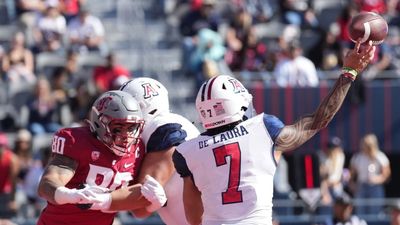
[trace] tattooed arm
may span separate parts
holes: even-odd
[[[70,181],[74,174],[77,167],[77,162],[70,158],[59,154],[55,154],[45,169],[45,170],[39,184],[38,191],[39,196],[40,196],[48,201],[53,204],[58,204],[55,200],[55,193],[57,188],[64,186]]]
[[[327,97],[326,96],[317,109],[312,115],[304,116],[294,124],[285,126],[282,130],[277,138],[275,143],[277,151],[290,151],[300,146],[316,134],[317,132],[326,127],[340,108],[349,89],[354,78],[351,74],[344,73],[339,77]],[[357,43],[354,49],[349,51],[349,53],[345,56],[343,64],[344,68],[351,68],[360,73],[368,64],[374,55],[375,47],[373,47],[371,43],[362,47],[360,43]]]

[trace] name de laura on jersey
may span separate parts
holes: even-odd
[[[217,135],[213,136],[212,139],[202,140],[198,142],[199,148],[200,149],[204,148],[209,146],[210,144],[209,142],[211,142],[211,144],[215,144],[231,139],[245,135],[249,134],[249,133],[244,126],[238,126],[230,130],[226,131]]]

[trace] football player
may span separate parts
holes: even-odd
[[[247,120],[243,117],[252,100],[252,96],[240,82],[233,77],[222,75],[211,78],[201,86],[196,99],[196,108],[200,116],[201,121],[206,131],[196,138],[187,141],[178,146],[173,155],[174,162],[177,172],[184,178],[184,189],[183,194],[186,217],[191,225],[217,225],[223,224],[258,225],[272,225],[272,215],[273,178],[278,160],[282,153],[295,149],[311,138],[320,130],[325,128],[339,109],[352,83],[356,77],[368,64],[373,56],[375,49],[371,43],[362,47],[357,43],[355,49],[351,50],[345,57],[343,71],[328,95],[312,115],[305,116],[292,125],[284,125],[277,117],[262,113]]]
[[[61,129],[54,135],[52,145],[52,157],[43,174],[38,189],[39,195],[47,200],[48,204],[39,217],[38,224],[43,225],[73,224],[78,225],[109,225],[113,223],[115,212],[107,212],[99,210],[82,210],[96,203],[96,209],[107,208],[113,204],[112,195],[108,190],[124,189],[134,182],[134,177],[141,162],[143,147],[138,139],[145,123],[138,103],[130,94],[120,91],[110,91],[101,95],[93,104],[87,126]],[[161,185],[152,178],[147,176],[143,186],[139,184],[129,187],[130,195],[124,197],[130,200],[131,209],[147,207],[156,207],[165,203],[166,199]],[[154,203],[154,192],[159,196],[164,194],[164,198],[158,197],[163,201]]]
[[[165,224],[170,225],[186,225],[188,224],[184,216],[184,212],[182,196],[183,186],[183,181],[176,172],[172,160],[172,155],[176,146],[188,139],[199,136],[199,130],[188,120],[182,116],[170,112],[168,94],[167,90],[159,81],[149,78],[144,77],[131,80],[122,85],[119,89],[130,94],[138,101],[144,116],[145,124],[143,132],[141,137],[145,145],[146,153],[138,177],[138,182],[144,182],[147,174],[152,176],[165,187],[166,195],[169,203],[157,211]],[[128,195],[119,190],[113,193],[113,201],[114,205],[104,210],[120,210],[131,209],[130,202],[120,196]],[[149,216],[154,210],[147,208],[133,210],[134,215],[141,218]],[[118,195],[119,200],[115,200]]]
[[[188,225],[186,219],[182,216],[184,212],[182,196],[183,188],[183,181],[176,172],[172,161],[172,157],[175,147],[186,140],[194,138],[200,134],[197,128],[187,119],[180,115],[170,112],[168,93],[167,89],[158,81],[154,79],[142,77],[131,80],[121,86],[120,90],[127,92],[133,96],[138,101],[144,116],[145,124],[142,135],[142,139],[145,145],[146,153],[138,178],[140,182],[144,182],[144,177],[148,174],[152,176],[164,186],[168,200],[168,204],[157,211],[164,223],[168,225]],[[135,216],[144,217],[149,215],[148,211],[139,209],[135,211]]]

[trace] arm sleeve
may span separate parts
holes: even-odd
[[[276,139],[284,126],[283,122],[276,117],[272,115],[264,114],[263,119],[264,124],[268,131],[273,141]]]
[[[74,149],[75,139],[71,134],[71,133],[63,129],[62,129],[58,131],[57,131],[53,137],[51,146],[52,148],[52,154],[58,154],[66,156],[72,158],[77,158],[76,150],[75,152]]]
[[[186,162],[185,158],[177,151],[175,150],[173,154],[173,160],[175,168],[178,173],[182,177],[188,177],[188,176],[192,177],[192,174],[187,165]]]
[[[176,146],[180,144],[185,141],[187,135],[185,130],[183,130],[181,125],[176,123],[171,123],[160,126],[156,129],[150,137],[148,142],[147,145],[147,152],[151,152],[160,151],[164,150],[173,146]]]

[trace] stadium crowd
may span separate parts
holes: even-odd
[[[14,27],[11,38],[0,41],[0,105],[0,225],[3,219],[36,218],[45,204],[44,200],[38,197],[36,191],[39,180],[51,152],[50,140],[53,133],[63,127],[77,126],[84,123],[94,99],[105,91],[117,89],[136,74],[118,63],[113,49],[109,49],[105,40],[107,33],[100,18],[92,14],[85,0],[3,0],[7,6],[8,13],[16,18],[7,24]],[[231,74],[244,81],[259,79],[272,82],[281,87],[315,87],[332,72],[338,74],[341,68],[343,55],[353,47],[347,29],[351,17],[361,11],[372,11],[384,16],[389,25],[389,34],[385,42],[377,47],[376,55],[371,64],[356,82],[361,86],[373,79],[398,77],[400,69],[400,1],[396,0],[229,0],[163,0],[154,2],[155,7],[162,2],[163,8],[161,16],[168,18],[178,18],[179,46],[182,50],[182,68],[180,72],[191,78],[199,88],[203,81],[218,74]],[[336,203],[350,204],[350,196],[360,199],[383,199],[385,195],[384,185],[390,177],[390,159],[380,150],[378,138],[373,134],[368,134],[360,140],[360,152],[349,159],[349,166],[345,167],[345,156],[340,138],[332,137],[325,150],[318,152],[321,204],[315,214],[329,212]],[[275,192],[276,198],[294,200],[298,197],[286,178],[289,172],[284,160],[280,162],[283,168],[276,179]],[[384,214],[383,203],[370,206],[355,205],[355,213],[361,217],[365,214]],[[296,213],[283,207],[277,207],[276,216]],[[393,218],[400,207],[392,206]],[[382,71],[391,71],[387,77]]]

